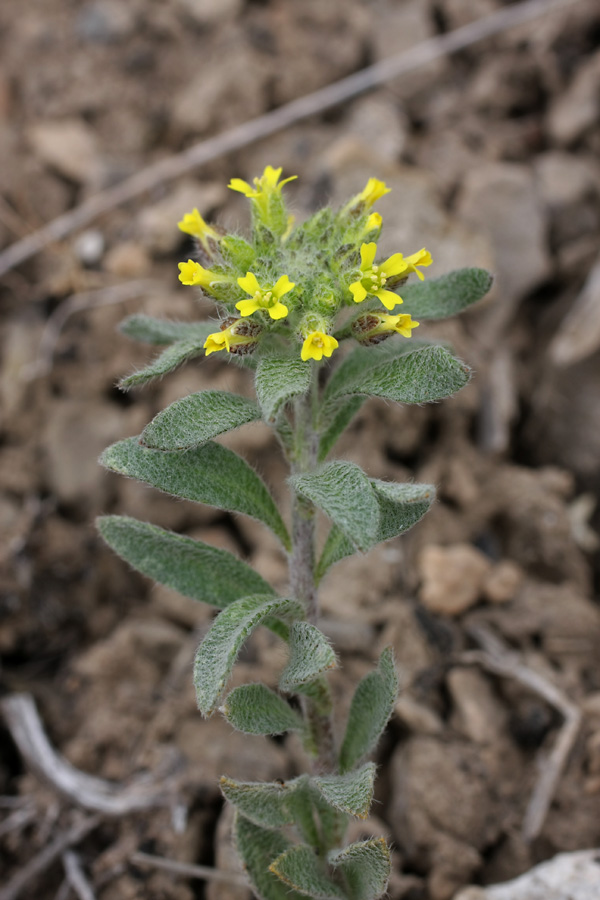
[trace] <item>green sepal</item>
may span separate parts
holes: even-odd
[[[156,318],[142,314],[135,314],[128,317],[120,323],[119,330],[129,338],[153,345],[165,345],[180,341],[190,340],[205,341],[207,334],[214,330],[214,326],[207,322],[186,322]]]
[[[243,644],[257,626],[272,618],[287,620],[301,617],[305,614],[298,601],[259,595],[240,599],[231,604],[219,614],[208,633],[198,648],[194,663],[194,681],[198,706],[203,716],[210,716],[217,706],[239,652]]]
[[[236,235],[228,234],[220,243],[221,252],[225,260],[230,263],[233,267],[245,275],[248,270],[252,268],[256,255],[252,246],[243,238]]]
[[[315,777],[312,781],[320,792],[326,802],[336,809],[349,815],[363,819],[367,819],[373,796],[376,767],[374,763],[369,762],[357,770],[349,772],[343,775],[327,775]]]
[[[140,436],[140,442],[146,447],[165,451],[182,450],[196,447],[224,433],[261,418],[261,412],[256,403],[243,397],[224,391],[207,390],[189,395],[176,401],[161,412],[147,425]]]
[[[342,773],[349,772],[375,747],[391,715],[397,698],[399,687],[399,678],[394,662],[392,649],[388,647],[382,652],[377,669],[364,677],[358,685],[351,703],[345,735],[340,752],[340,769]]]
[[[385,839],[381,837],[351,844],[341,850],[330,853],[328,858],[331,865],[343,874],[346,885],[346,889],[349,900],[375,900],[385,893],[391,871],[390,852]]]
[[[403,299],[403,304],[400,313],[407,313],[419,321],[443,319],[453,316],[479,300],[490,290],[494,279],[490,272],[480,268],[465,268],[454,271],[435,279],[431,279],[402,286],[399,291]]]
[[[302,731],[304,727],[302,717],[292,709],[286,701],[260,682],[240,686],[232,690],[227,697],[222,708],[223,715],[235,729],[243,733],[257,735],[276,735],[291,731]]]
[[[274,860],[269,867],[269,871],[273,873],[288,887],[316,900],[343,900],[346,896],[342,889],[327,876],[324,866],[319,860],[313,848],[306,844],[300,844],[287,849]]]
[[[411,404],[430,402],[450,396],[462,388],[470,379],[470,369],[443,347],[436,345],[428,345],[393,358],[388,358],[380,365],[370,367],[353,376],[350,372],[347,380],[341,381],[339,377],[333,376],[323,399],[326,405],[339,397],[349,395],[365,395]],[[357,348],[352,355],[363,352],[365,348]]]
[[[127,376],[119,381],[119,387],[123,390],[127,390],[132,387],[146,383],[156,378],[161,377],[173,371],[186,361],[204,354],[204,344],[209,334],[214,328],[214,324],[202,323],[203,332],[196,337],[192,337],[172,343],[157,357],[148,365],[142,369]]]
[[[269,870],[270,864],[291,846],[291,842],[279,832],[262,828],[238,813],[235,818],[233,831],[235,847],[242,861],[252,887],[259,900],[303,900],[302,895],[290,890]]]
[[[335,461],[323,465],[312,473],[295,475],[288,478],[295,491],[316,505],[337,525],[356,548],[363,551],[369,549],[376,540],[379,527],[379,505],[369,479],[358,465],[348,462]]]
[[[328,424],[322,432],[319,440],[318,462],[324,461],[328,454],[335,444],[340,436],[350,423],[365,401],[366,397],[355,396],[348,399],[343,399],[331,411]]]
[[[279,684],[280,690],[292,693],[302,686],[313,681],[324,672],[336,666],[337,662],[335,654],[325,635],[315,626],[306,622],[294,622],[291,627],[289,641],[289,660],[280,678]]]
[[[112,471],[134,478],[175,496],[234,512],[243,513],[261,521],[274,532],[286,548],[290,549],[290,539],[274,501],[262,480],[244,460],[232,451],[212,441],[191,450],[167,453],[142,446],[137,438],[130,438],[114,444],[105,450],[100,458],[101,464]]]
[[[377,535],[368,550],[380,542],[389,540],[407,531],[422,518],[430,508],[435,499],[435,489],[434,485],[405,483],[401,484],[370,479],[379,507],[379,525]],[[354,547],[343,531],[334,524],[328,535],[315,571],[315,577],[318,582],[333,564],[354,553]]]
[[[260,359],[257,370],[256,379],[256,389],[259,402],[266,420],[271,423],[275,422],[279,413],[287,402],[295,397],[307,392],[310,386],[311,378],[311,367],[298,358],[286,356],[281,357],[268,355]]]
[[[239,812],[255,824],[263,828],[273,829],[294,823],[295,817],[293,806],[293,801],[297,785],[297,780],[284,784],[276,782],[268,783],[244,782],[238,782],[223,776],[220,780],[220,787],[225,797],[235,808]]]
[[[255,594],[275,595],[273,588],[249,566],[227,551],[132,518],[120,516],[104,516],[97,519],[99,532],[110,547],[123,559],[139,572],[186,596],[222,609],[239,599]]]

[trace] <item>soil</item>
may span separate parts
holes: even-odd
[[[477,310],[420,331],[449,342],[476,370],[469,387],[453,399],[425,408],[367,404],[341,441],[340,455],[361,463],[373,477],[434,482],[440,495],[436,507],[411,534],[337,567],[323,586],[324,625],[340,652],[342,667],[333,680],[341,711],[382,647],[393,644],[402,670],[403,694],[376,758],[380,768],[374,816],[354,834],[388,834],[395,848],[392,900],[449,900],[463,885],[506,881],[556,853],[600,845],[600,608],[597,603],[600,445],[600,9],[596,0],[580,1],[397,80],[371,94],[213,163],[122,208],[6,275],[0,284],[2,360],[0,444],[1,615],[2,691],[32,693],[52,745],[79,769],[127,785],[140,778],[178,783],[178,801],[171,808],[104,820],[76,849],[98,900],[247,899],[247,889],[178,877],[131,860],[136,849],[185,862],[236,868],[228,842],[229,817],[216,786],[219,774],[253,780],[291,777],[307,765],[294,739],[241,738],[220,718],[202,721],[195,707],[190,668],[194,648],[212,613],[132,573],[104,547],[93,527],[97,513],[126,513],[231,549],[284,589],[286,568],[267,532],[254,524],[170,498],[101,471],[95,459],[107,443],[137,432],[156,412],[181,395],[210,386],[251,392],[242,372],[214,358],[191,364],[158,384],[123,396],[114,383],[150,355],[116,332],[118,322],[133,311],[186,319],[208,314],[177,281],[177,263],[189,249],[175,222],[194,206],[214,220],[243,228],[247,215],[243,198],[224,189],[230,176],[250,177],[271,163],[301,177],[288,190],[296,216],[359,191],[371,174],[385,179],[394,192],[381,200],[385,251],[431,249],[435,274],[468,265],[485,265],[497,275],[493,293]],[[5,246],[92,194],[155,161],[428,38],[493,12],[501,0],[347,0],[345,4],[278,0],[50,0],[36,5],[4,0],[0,7],[0,246]],[[73,821],[76,809],[31,775],[5,727],[0,724],[0,838],[5,882]],[[558,712],[517,680],[491,673],[473,662],[475,628],[487,628],[579,708],[583,721],[539,835],[527,843],[521,830],[531,791],[563,724]],[[267,429],[252,424],[228,438],[282,497],[285,470]],[[233,679],[274,682],[284,656],[276,638],[261,631],[249,642]],[[86,306],[65,320],[48,372],[39,364],[40,339],[50,316],[74,293]],[[65,873],[60,858],[20,896],[48,900],[58,896]],[[93,306],[95,292],[132,279],[141,283],[128,300]]]

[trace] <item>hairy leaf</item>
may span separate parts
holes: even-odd
[[[304,727],[302,718],[292,709],[286,701],[260,682],[240,686],[231,691],[225,701],[222,712],[233,727],[242,733],[258,735],[274,735],[293,730],[301,731]]]
[[[209,333],[214,326],[209,323],[202,323],[205,327],[205,333],[200,334],[196,337],[191,337],[173,343],[148,365],[142,369],[122,379],[118,384],[121,389],[126,390],[134,386],[144,384],[153,379],[164,376],[174,370],[185,361],[204,354],[204,344]]]
[[[380,542],[389,540],[409,530],[430,508],[435,498],[435,489],[433,485],[408,483],[402,484],[371,479],[371,484],[377,498],[380,513],[378,533],[371,547]],[[330,530],[315,572],[317,580],[321,579],[331,565],[352,554],[354,549],[351,543],[342,531],[335,524]]]
[[[238,811],[255,824],[268,829],[279,828],[294,822],[294,815],[291,804],[296,788],[296,782],[291,782],[286,784],[272,783],[238,782],[224,776],[220,780],[220,787],[225,797]]]
[[[296,600],[259,596],[245,597],[234,602],[221,612],[197,650],[194,665],[194,681],[199,709],[205,717],[211,715],[215,710],[242,645],[256,627],[270,617],[285,619],[303,616],[302,606]]]
[[[326,801],[335,808],[350,815],[363,819],[367,818],[372,801],[376,768],[375,763],[367,763],[358,770],[349,772],[343,775],[327,775],[316,777],[312,780]]]
[[[479,268],[466,268],[451,272],[441,277],[403,286],[399,291],[404,301],[400,312],[409,314],[419,321],[447,318],[455,315],[480,299],[490,290],[494,277],[486,270]]]
[[[322,462],[326,457],[335,444],[339,437],[348,426],[353,418],[365,401],[366,397],[354,396],[349,399],[345,399],[336,404],[337,408],[332,410],[329,420],[321,435],[319,446],[318,461]]]
[[[318,900],[333,900],[333,898],[346,898],[341,888],[329,879],[313,848],[305,844],[299,844],[285,851],[272,862],[269,868],[284,884],[311,898]]]
[[[256,389],[259,402],[266,420],[270,422],[274,422],[285,403],[295,397],[305,393],[309,389],[311,377],[311,367],[297,358],[266,356],[259,360],[256,378]]]
[[[372,546],[379,528],[379,507],[376,496],[368,478],[359,466],[353,463],[336,461],[325,464],[313,473],[292,476],[289,480],[294,489],[321,509],[344,533],[356,548],[363,551]]]
[[[350,771],[372,750],[378,741],[390,717],[398,694],[399,680],[391,648],[386,648],[381,655],[378,668],[364,677],[358,685],[352,700],[345,735],[340,752],[340,768],[343,774]]]
[[[160,319],[141,314],[134,314],[121,322],[119,329],[127,336],[135,340],[155,345],[166,345],[179,341],[193,339],[204,342],[208,333],[215,330],[215,323],[203,322],[186,322]]]
[[[237,814],[234,825],[234,842],[254,891],[260,900],[303,900],[302,895],[290,890],[269,870],[270,864],[292,845],[280,832],[262,828],[241,815]]]
[[[386,890],[391,870],[390,852],[385,839],[381,837],[351,844],[340,851],[329,854],[329,862],[345,876],[348,896],[351,900],[377,900]]]
[[[263,522],[279,537],[286,548],[290,546],[289,537],[278,510],[264,483],[249,465],[234,452],[216,443],[209,442],[195,449],[187,451],[174,451],[168,454],[141,446],[137,438],[129,438],[107,448],[100,457],[101,464],[113,471],[139,480],[175,496],[231,511],[244,513]]]
[[[383,398],[411,404],[435,401],[454,394],[468,382],[471,372],[466,365],[452,356],[445,348],[435,345],[429,345],[394,358],[388,358],[380,366],[370,367],[358,374],[349,374],[349,378],[343,382],[333,378],[325,397],[327,401],[339,396],[358,394]],[[359,348],[352,357],[363,349]]]
[[[291,799],[294,821],[304,841],[316,848],[322,853],[326,853],[331,848],[339,845],[343,840],[347,827],[349,816],[337,809],[324,799],[313,778],[304,775],[294,780],[294,793]]]
[[[288,663],[281,675],[279,685],[282,690],[288,692],[294,692],[300,686],[313,681],[324,672],[336,666],[336,659],[335,654],[325,635],[316,627],[306,622],[294,622],[291,627],[289,640],[290,654]]]
[[[140,442],[146,447],[166,451],[189,449],[204,443],[223,433],[227,432],[247,423],[261,418],[261,411],[255,402],[228,392],[209,390],[188,395],[176,401],[156,416],[146,427],[140,437]]]
[[[98,528],[103,538],[116,553],[141,573],[191,598],[222,608],[241,598],[254,594],[274,595],[273,588],[249,566],[227,551],[131,518],[119,516],[105,516],[97,519]]]

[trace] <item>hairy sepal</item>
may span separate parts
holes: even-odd
[[[287,621],[302,617],[304,612],[300,604],[296,601],[288,599],[260,596],[244,597],[231,604],[219,614],[210,630],[198,648],[194,664],[194,681],[199,709],[204,716],[211,716],[218,704],[242,645],[256,627],[265,621],[275,618]]]
[[[208,390],[189,395],[176,401],[161,412],[147,425],[140,436],[140,442],[148,448],[166,451],[182,450],[196,447],[211,440],[219,435],[261,418],[261,411],[255,402],[245,398],[225,391]]]
[[[345,735],[340,752],[340,769],[342,773],[350,772],[376,745],[391,715],[397,698],[399,687],[399,678],[394,662],[392,649],[388,647],[382,652],[377,669],[364,677],[358,685],[352,700]]]
[[[232,451],[212,441],[192,450],[166,453],[142,446],[137,438],[130,438],[111,445],[100,457],[101,464],[113,471],[139,480],[180,498],[199,502],[229,511],[243,513],[261,521],[271,529],[289,550],[290,544],[289,536],[274,501],[262,480],[244,460]]]
[[[438,278],[403,286],[400,290],[403,300],[400,312],[410,314],[419,321],[443,319],[456,315],[479,300],[489,292],[493,282],[493,276],[486,270],[479,268],[466,268],[456,270]]]

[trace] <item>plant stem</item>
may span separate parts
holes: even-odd
[[[307,622],[318,626],[319,610],[317,587],[314,580],[315,557],[315,505],[294,492],[292,510],[292,550],[289,563],[290,586],[293,596],[302,602],[306,610]],[[306,473],[314,470],[317,463],[319,437],[315,427],[315,414],[318,401],[317,371],[315,366],[312,391],[297,400],[295,408],[295,455],[293,465],[293,473]],[[336,772],[337,760],[331,715],[323,712],[311,698],[302,697],[302,707],[317,753],[313,768],[317,773]]]

